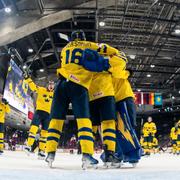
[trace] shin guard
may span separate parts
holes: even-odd
[[[34,143],[36,134],[37,134],[39,127],[34,125],[33,124],[30,128],[27,142],[27,146],[32,146]]]
[[[4,133],[2,132],[0,132],[0,150],[3,150],[4,148]]]
[[[107,121],[102,121],[101,125],[102,129],[103,140],[103,144],[107,146],[107,150],[115,152],[116,144],[116,131],[115,120],[105,120]]]
[[[48,131],[44,130],[41,130],[39,142],[39,149],[40,151],[44,151],[45,152],[46,143]]]
[[[91,155],[94,153],[94,142],[92,130],[92,124],[90,120],[91,119],[85,118],[79,118],[77,119],[78,131],[78,137],[80,142],[82,153],[92,154]]]
[[[47,153],[52,152],[56,152],[58,145],[61,133],[62,133],[63,126],[64,124],[64,120],[60,119],[51,119],[49,126],[47,138],[46,147],[46,151]]]

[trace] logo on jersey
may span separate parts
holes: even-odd
[[[70,80],[71,79],[79,83],[80,81],[77,77],[71,74],[70,76]]]
[[[99,97],[101,97],[103,94],[103,92],[96,92],[98,93],[94,93],[93,96],[94,98]]]

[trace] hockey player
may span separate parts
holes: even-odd
[[[90,111],[92,123],[94,131],[94,134],[97,130],[97,126],[101,125],[101,131],[103,139],[104,152],[101,158],[104,162],[106,166],[112,165],[119,166],[121,161],[120,159],[115,156],[116,144],[116,112],[115,105],[114,92],[112,80],[112,76],[116,75],[118,69],[118,73],[119,72],[125,69],[127,60],[123,53],[118,53],[118,54],[111,57],[109,61],[111,67],[108,71],[108,72],[103,71],[102,73],[97,73],[93,75],[92,83],[91,84],[89,89],[90,105]]]
[[[84,61],[86,59],[86,53],[84,53],[87,48],[87,55],[90,49],[103,54],[104,52],[108,55],[112,55],[116,53],[115,49],[107,46],[99,45],[95,43],[87,41],[86,40],[84,32],[82,30],[78,31],[74,31],[71,36],[71,41],[63,49],[61,53],[61,67],[57,71],[60,78],[59,82],[57,84],[54,95],[51,111],[51,119],[48,131],[47,146],[47,151],[48,155],[46,160],[51,167],[53,161],[54,161],[56,149],[57,149],[59,139],[62,132],[64,122],[69,103],[71,102],[72,106],[73,112],[77,120],[78,132],[78,136],[80,143],[83,156],[82,160],[83,162],[83,168],[88,164],[94,165],[98,163],[98,161],[92,157],[94,151],[94,147],[92,129],[92,124],[90,120],[88,90],[92,80],[94,74],[92,71],[100,72],[107,65],[107,68],[109,68],[108,64],[97,64],[103,59],[104,63],[105,62],[103,58],[93,54],[94,58],[90,60],[90,63]]]
[[[180,119],[175,125],[175,126],[171,128],[170,138],[171,138],[172,149],[172,153],[175,154],[180,154]]]
[[[4,131],[5,115],[6,113],[10,113],[10,108],[7,101],[4,99],[3,98],[1,94],[0,95],[0,154],[4,153],[3,152],[4,146]]]
[[[118,78],[113,78],[113,83],[115,94],[116,106],[116,110],[118,114],[117,120],[118,118],[117,127],[117,153],[118,157],[122,159],[124,163],[125,162],[129,162],[133,164],[134,167],[139,160],[141,156],[141,147],[138,139],[137,138],[135,130],[136,124],[136,109],[134,101],[134,94],[132,90],[131,86],[128,80],[128,78],[131,74],[131,70],[126,70],[121,72],[120,73]]]
[[[144,151],[146,155],[150,155],[151,152],[153,147],[153,138],[154,138],[157,131],[155,123],[152,121],[152,117],[148,117],[148,122],[145,123],[143,127],[143,134],[145,147],[144,145]]]
[[[177,143],[176,154],[179,155],[180,153],[180,120],[179,120],[176,125],[175,127],[175,131],[177,134],[176,145]]]
[[[153,152],[155,153],[159,152],[158,143],[158,139],[155,137],[153,137],[153,146],[152,144],[153,148]]]
[[[32,147],[34,143],[36,135],[39,129],[40,124],[41,125],[41,129],[39,143],[39,147],[38,158],[40,159],[44,159],[45,157],[45,150],[47,134],[47,130],[49,125],[50,117],[50,110],[52,102],[53,97],[54,83],[53,81],[49,81],[47,88],[38,86],[34,83],[32,79],[28,77],[25,78],[31,90],[37,94],[36,105],[36,109],[31,125],[27,142],[27,147],[25,147],[25,151],[28,152],[32,152]]]

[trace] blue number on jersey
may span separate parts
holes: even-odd
[[[70,54],[70,50],[67,50],[66,53],[66,64],[70,63],[74,63],[80,65],[82,64],[82,56],[83,50],[81,49],[77,49],[79,48],[75,49],[72,51],[72,54],[70,59],[69,61]],[[79,55],[76,55],[76,53],[79,53]]]

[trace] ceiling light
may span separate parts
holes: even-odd
[[[11,12],[11,8],[7,7],[6,6],[5,11],[6,13],[10,13]]]
[[[180,34],[180,29],[176,29],[175,32],[176,34]]]
[[[142,91],[140,90],[142,89],[137,89],[138,92]]]
[[[179,93],[180,95],[180,91],[179,89]]]
[[[156,66],[152,64],[151,63],[150,67],[153,68]]]
[[[136,59],[134,58],[137,56],[133,55],[128,56],[132,59]]]
[[[147,77],[151,77],[151,74],[147,74]]]
[[[32,47],[31,49],[30,47],[28,50],[29,53],[32,53],[33,51]]]
[[[38,71],[43,72],[44,72],[44,69],[41,69]]]
[[[25,65],[23,65],[23,69],[26,69],[28,67]]]
[[[175,99],[174,95],[173,97],[172,95],[172,99]]]
[[[105,22],[104,21],[100,21],[99,24],[101,27],[105,26]]]

